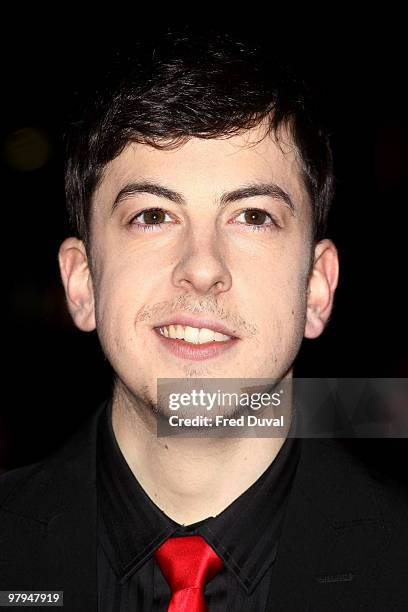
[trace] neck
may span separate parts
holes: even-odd
[[[115,389],[112,407],[112,424],[116,439],[127,463],[141,486],[154,503],[170,518],[180,524],[191,524],[209,517],[218,515],[257,480],[273,461],[284,443],[290,423],[288,418],[284,428],[284,437],[259,438],[255,437],[205,438],[157,437],[155,427],[152,427],[152,419],[146,419],[144,413],[136,403]],[[291,414],[286,408],[285,414]]]

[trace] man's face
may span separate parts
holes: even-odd
[[[270,134],[263,139],[264,128],[260,126],[228,139],[191,139],[179,148],[165,151],[139,144],[129,144],[121,154],[108,165],[93,199],[91,228],[93,263],[91,286],[97,331],[104,351],[124,387],[133,395],[156,402],[156,378],[206,377],[217,378],[279,378],[289,374],[305,332],[308,274],[313,258],[311,236],[312,213],[296,154],[287,134],[277,145]],[[206,354],[194,343],[190,354],[176,353],[175,342],[159,335],[157,328],[165,322],[176,322],[181,315],[205,318],[224,325],[236,338],[216,354]],[[169,194],[127,190],[114,205],[118,195],[126,186],[134,183],[156,185],[178,194],[179,204]]]

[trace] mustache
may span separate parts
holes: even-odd
[[[138,313],[136,318],[136,322],[152,321],[169,316],[176,311],[178,314],[189,313],[205,316],[210,315],[217,319],[225,321],[235,329],[243,332],[248,336],[252,336],[258,334],[258,329],[256,325],[249,323],[240,315],[236,313],[231,313],[225,306],[221,306],[212,296],[206,296],[197,300],[196,296],[193,298],[187,295],[180,295],[175,300],[158,302],[150,306],[143,307]]]

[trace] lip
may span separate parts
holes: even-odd
[[[234,332],[221,322],[213,319],[194,316],[195,315],[183,314],[176,315],[176,314],[162,321],[154,326],[155,329],[173,324],[174,325],[178,325],[189,326],[199,328],[206,328],[229,336],[233,339],[239,339]]]
[[[196,345],[180,339],[167,338],[161,334],[158,328],[154,328],[153,330],[165,348],[177,357],[189,360],[202,360],[214,358],[226,352],[234,346],[240,340],[235,337],[225,341],[218,342],[210,341],[206,343]]]

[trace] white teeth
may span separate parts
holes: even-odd
[[[184,336],[184,340],[191,343],[198,344],[199,342],[199,336],[200,330],[197,328],[187,326],[185,327]]]
[[[189,326],[185,326],[177,324],[166,326],[160,327],[160,333],[166,337],[176,339],[183,339],[187,342],[195,344],[200,344],[212,341],[216,341],[217,342],[229,340],[230,336],[205,328],[201,328],[201,329]]]
[[[184,330],[182,325],[176,325],[175,328],[176,334],[176,338],[179,339],[183,339],[184,337]]]
[[[224,341],[230,339],[230,337],[221,333],[217,332],[215,332],[215,340],[218,341]]]
[[[205,328],[201,328],[199,334],[199,339],[200,343],[208,342],[214,340],[215,335],[214,331]]]

